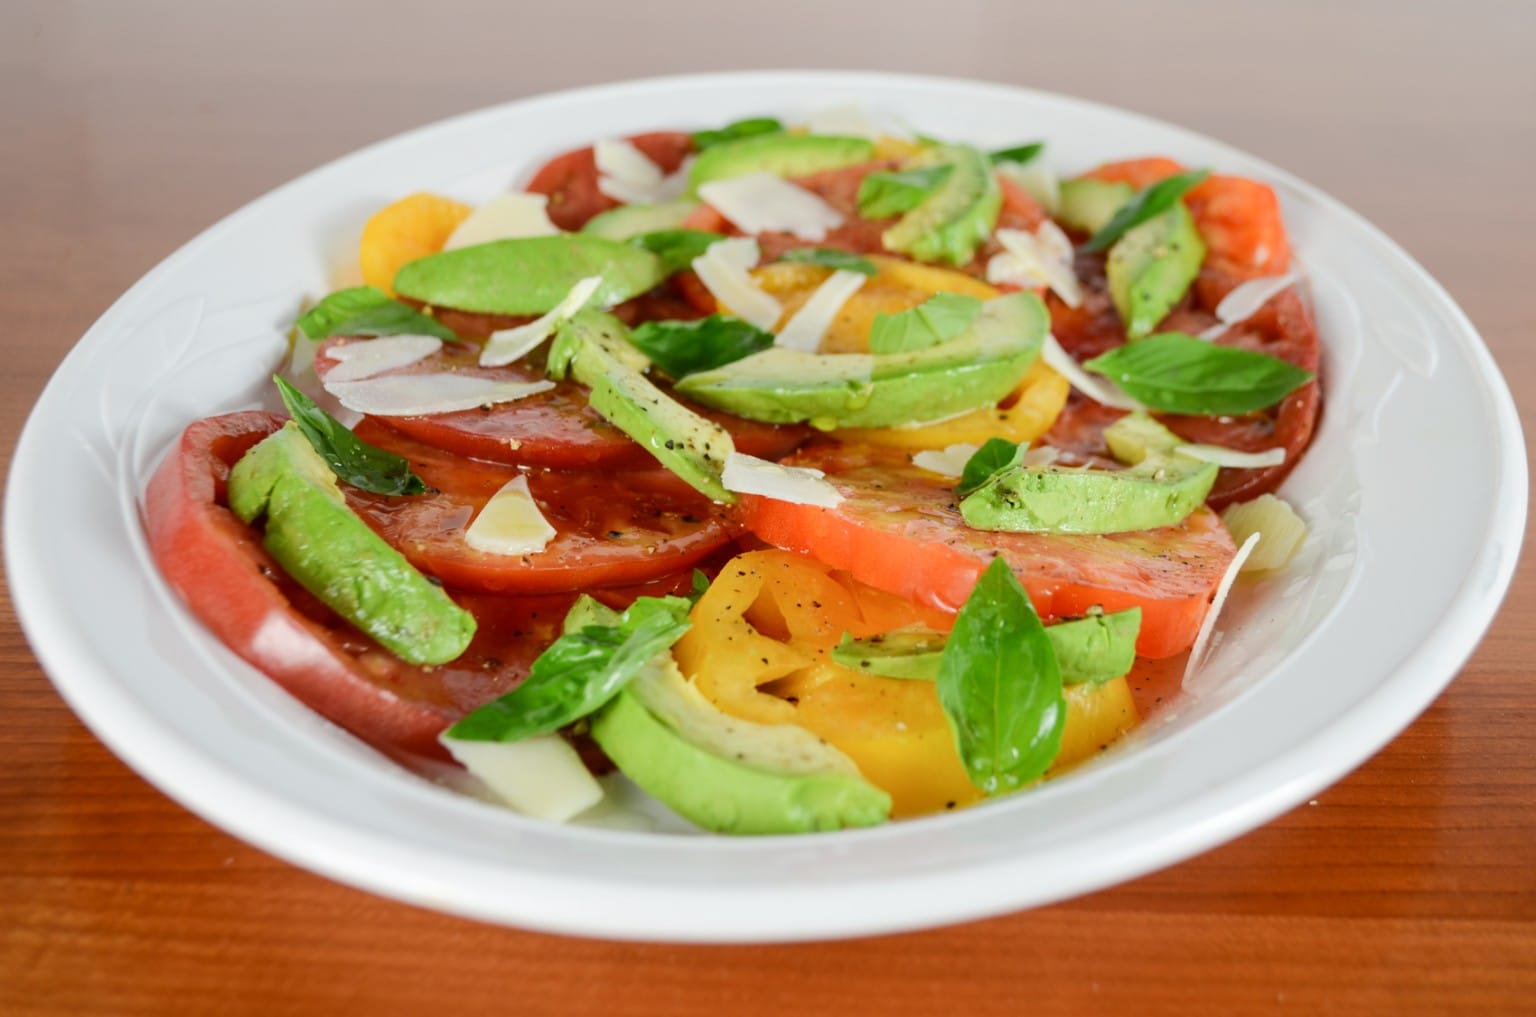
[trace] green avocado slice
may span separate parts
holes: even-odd
[[[697,156],[689,172],[690,188],[694,191],[704,183],[762,172],[784,177],[798,177],[866,162],[874,158],[875,146],[869,139],[847,136],[775,133],[751,136],[711,146]]]
[[[1134,340],[1151,334],[1168,313],[1183,297],[1198,274],[1206,249],[1187,207],[1179,200],[1172,208],[1127,231],[1108,251],[1106,272],[1111,298],[1125,325],[1127,337]]]
[[[914,351],[889,354],[819,354],[774,347],[718,368],[686,376],[676,389],[693,400],[753,420],[775,423],[809,422],[818,428],[899,426],[937,420],[998,402],[1012,391],[1039,354],[1050,320],[1042,302],[1032,293],[1014,293],[988,301],[966,330],[949,341]]]
[[[689,216],[698,208],[700,203],[695,199],[681,198],[674,201],[657,204],[640,204],[622,205],[596,215],[583,226],[581,232],[619,241],[630,239],[647,233],[680,229]]]
[[[996,226],[1002,202],[1002,193],[989,159],[980,150],[967,146],[936,146],[920,153],[906,164],[905,169],[920,169],[937,165],[950,165],[951,171],[929,195],[883,234],[882,241],[887,249],[924,261],[958,266],[968,264]]]
[[[1086,177],[1063,181],[1060,190],[1060,203],[1057,219],[1067,227],[1092,236],[1105,226],[1113,217],[1116,211],[1134,196],[1136,190],[1128,183],[1117,181],[1104,181]]]
[[[396,293],[432,306],[472,312],[512,315],[543,315],[558,305],[580,279],[601,275],[603,280],[590,302],[596,306],[612,306],[652,289],[664,279],[662,260],[647,250],[601,236],[583,233],[505,239],[433,254],[402,266],[393,283]]]
[[[331,470],[292,421],[248,451],[235,465],[228,480],[229,508],[248,525],[265,514],[264,547],[292,578],[327,605],[400,658],[412,664],[433,665],[453,660],[465,650],[477,627],[474,619],[373,531],[347,505]]]

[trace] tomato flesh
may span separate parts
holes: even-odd
[[[617,206],[619,202],[602,193],[598,185],[599,175],[592,146],[557,155],[535,173],[525,190],[549,195],[548,216],[554,224],[564,230],[578,230],[595,215]],[[661,131],[632,136],[628,140],[666,174],[675,171],[693,148],[691,136],[685,132]]]

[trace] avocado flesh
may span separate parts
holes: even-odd
[[[1220,471],[1217,465],[1177,454],[1176,447],[1183,442],[1145,414],[1133,414],[1105,430],[1112,450],[1129,445],[1143,456],[1124,470],[1081,469],[1053,466],[1018,466],[1000,471],[959,503],[966,525],[987,530],[1079,534],[1101,534],[1147,530],[1178,524],[1203,503]],[[1122,428],[1122,438],[1110,437],[1116,427]],[[1133,441],[1124,436],[1134,430]]]
[[[749,419],[774,423],[809,422],[817,428],[902,426],[938,420],[998,402],[1012,391],[1037,357],[1050,322],[1040,298],[1031,293],[1015,293],[987,301],[966,331],[949,341],[915,351],[891,354],[819,354],[773,347],[713,370],[692,374],[678,382],[677,390],[696,401]]]
[[[362,521],[347,505],[330,468],[291,421],[252,448],[232,469],[228,483],[229,508],[248,525],[265,514],[264,547],[295,581],[395,655],[414,665],[434,665],[453,660],[466,649],[476,629],[474,617],[457,606],[442,589],[429,581]]]
[[[591,276],[602,276],[602,282],[589,302],[595,306],[612,306],[650,290],[662,281],[665,274],[661,259],[649,251],[605,237],[587,234],[562,234],[505,239],[433,254],[402,266],[393,285],[396,293],[432,306],[472,312],[512,315],[543,315],[558,305],[578,281]]]
[[[1066,227],[1091,235],[1095,234],[1107,224],[1118,209],[1133,197],[1135,190],[1129,183],[1115,181],[1103,181],[1090,178],[1079,178],[1061,183],[1059,210],[1056,217]]]
[[[597,215],[583,226],[580,232],[619,241],[648,233],[681,228],[686,220],[701,204],[695,199],[682,198],[674,201],[657,204],[622,205]]]
[[[627,340],[627,328],[610,314],[585,309],[560,325],[549,355],[548,368],[551,378],[568,375],[591,388],[589,403],[603,417],[649,451],[664,466],[700,492],[718,502],[733,503],[735,498],[720,482],[725,462],[735,447],[727,430],[687,408],[651,383],[642,373],[649,361]]]
[[[951,171],[932,193],[883,233],[882,242],[888,250],[906,254],[921,261],[959,266],[968,264],[996,226],[1002,202],[1002,193],[989,160],[983,152],[968,146],[937,146],[921,153],[908,162],[903,169],[922,169],[937,165],[950,165]]]
[[[800,177],[870,161],[875,155],[875,145],[870,139],[843,136],[775,133],[751,136],[709,147],[695,158],[689,176],[691,192],[707,182],[764,172],[783,177]]]
[[[1198,274],[1206,249],[1187,207],[1180,201],[1168,210],[1127,231],[1110,249],[1107,257],[1106,272],[1111,298],[1125,325],[1128,339],[1139,339],[1151,334],[1168,313],[1183,297]]]
[[[795,725],[763,725],[738,719],[716,709],[680,673],[668,655],[638,677],[590,722],[592,737],[628,779],[690,821],[712,832],[743,834],[788,834],[876,825],[886,820],[892,807],[889,795],[862,778],[849,759],[808,731]]]

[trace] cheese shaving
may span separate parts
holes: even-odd
[[[940,450],[925,450],[912,455],[911,460],[918,467],[947,477],[958,478],[963,475],[965,465],[978,449],[978,445],[967,443],[957,443]]]
[[[816,110],[806,117],[803,126],[811,134],[863,137],[876,142],[888,137],[906,140],[910,137],[910,132],[894,122],[883,122],[886,118],[873,117],[862,103],[854,101]]]
[[[1186,685],[1203,663],[1207,647],[1211,640],[1217,618],[1230,592],[1231,587],[1243,565],[1258,542],[1259,534],[1255,532],[1248,537],[1238,549],[1219,582],[1215,594],[1203,620],[1188,658],[1183,680]]]
[[[818,196],[773,174],[760,172],[706,183],[699,187],[699,194],[706,202],[743,232],[753,234],[768,231],[787,232],[803,240],[824,241],[827,231],[843,223],[843,216]]]
[[[594,144],[594,158],[599,174],[597,185],[601,194],[625,204],[657,204],[681,197],[687,183],[687,166],[680,167],[677,172],[667,175],[647,156],[626,139],[604,139]]]
[[[1210,340],[1218,338],[1232,326],[1246,320],[1256,313],[1272,298],[1300,280],[1299,273],[1291,272],[1278,276],[1266,276],[1248,280],[1233,288],[1220,302],[1214,310],[1219,322],[1200,333],[1199,338]]]
[[[602,276],[591,276],[579,280],[555,308],[532,322],[492,333],[482,351],[479,360],[481,366],[503,366],[524,357],[552,334],[556,327],[576,314],[592,297],[602,283]]]
[[[415,363],[438,352],[442,346],[442,340],[432,336],[409,334],[401,334],[370,339],[340,342],[329,347],[325,352],[326,357],[337,363],[327,373],[327,379],[336,382],[356,381]]]
[[[832,273],[805,302],[775,337],[775,345],[807,352],[816,352],[823,337],[846,303],[864,284],[867,278],[864,274],[841,269]]]
[[[722,483],[727,490],[742,494],[752,494],[790,503],[832,508],[844,501],[841,493],[824,479],[825,474],[820,470],[782,465],[735,451],[727,456],[722,474]]]
[[[493,495],[464,532],[465,543],[475,550],[494,555],[520,556],[544,551],[557,532],[545,517],[531,495],[526,475],[520,475],[505,484]]]
[[[1045,364],[1065,377],[1072,386],[1095,401],[1107,407],[1131,411],[1147,409],[1143,405],[1121,391],[1111,382],[1106,379],[1097,378],[1085,371],[1060,345],[1053,335],[1047,334],[1041,350],[1041,358]]]
[[[1006,228],[997,230],[994,236],[1005,249],[989,260],[986,271],[988,283],[1018,285],[1023,287],[1048,286],[1068,307],[1076,308],[1082,304],[1082,289],[1073,269],[1073,249],[1070,240],[1055,223],[1047,218],[1034,233]]]
[[[444,244],[444,251],[505,239],[558,234],[560,230],[550,221],[547,212],[548,195],[518,192],[502,195],[480,206],[460,223]]]
[[[770,331],[782,315],[782,305],[772,296],[760,288],[747,271],[756,264],[760,256],[757,243],[750,238],[731,238],[715,242],[692,262],[692,267],[704,285],[721,305],[758,328]]]
[[[334,382],[327,378],[324,386],[343,406],[360,413],[379,416],[410,416],[452,412],[517,400],[553,388],[554,383],[546,380],[530,382],[512,382],[458,373],[393,375],[346,382]]]
[[[1189,443],[1175,447],[1175,453],[1229,468],[1251,469],[1278,466],[1285,462],[1286,454],[1284,447],[1273,448],[1259,452],[1245,452],[1216,445]]]

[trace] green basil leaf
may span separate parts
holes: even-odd
[[[1084,363],[1083,367],[1113,380],[1125,392],[1155,411],[1211,416],[1249,413],[1270,407],[1313,378],[1313,374],[1284,360],[1269,355],[1210,342],[1183,333],[1171,332],[1154,335],[1116,348]]]
[[[973,785],[990,795],[1018,788],[1044,775],[1059,751],[1066,715],[1061,674],[1050,639],[1027,595],[1005,560],[998,557],[988,566],[958,614],[941,659],[936,691],[956,741],[959,756]]]
[[[680,597],[641,597],[615,619],[610,612],[592,610],[585,595],[572,610],[565,632],[533,664],[528,677],[511,692],[465,716],[448,730],[445,736],[461,740],[510,742],[554,731],[592,713],[606,704],[657,655],[664,652],[689,629],[690,601]],[[608,624],[588,622],[611,618]]]
[[[310,444],[342,481],[362,490],[385,495],[412,495],[428,492],[426,484],[411,471],[409,462],[402,457],[361,441],[347,428],[315,404],[310,398],[279,376],[273,377],[288,413]]]
[[[695,568],[692,574],[690,593],[685,596],[692,604],[697,604],[710,587],[711,581],[706,573],[699,569]]]
[[[967,461],[963,468],[961,477],[956,489],[956,495],[962,498],[985,485],[988,480],[999,471],[1018,465],[1028,448],[1028,443],[1016,443],[997,437],[988,439]]]
[[[847,270],[874,277],[878,272],[877,266],[867,258],[845,251],[829,248],[798,248],[787,251],[780,257],[779,261],[811,264],[838,270]]]
[[[775,340],[772,334],[736,317],[716,314],[697,321],[660,320],[640,324],[630,333],[629,340],[666,374],[675,379],[728,364],[772,346]]]
[[[704,130],[692,133],[691,138],[695,151],[702,151],[712,146],[756,135],[782,132],[783,126],[779,120],[769,117],[758,117],[739,120],[728,124],[722,128]]]
[[[693,260],[702,255],[710,245],[724,238],[722,235],[705,231],[685,229],[648,232],[631,238],[626,242],[655,254],[661,259],[664,275],[669,276],[689,268]]]
[[[1008,162],[1022,165],[1030,162],[1042,152],[1045,146],[1043,142],[1034,142],[1027,144],[999,150],[989,153],[989,159],[993,164]]]
[[[1209,171],[1202,169],[1168,177],[1140,191],[1118,209],[1107,223],[1092,236],[1082,249],[1093,254],[1106,250],[1125,233],[1136,226],[1168,210],[1189,191],[1209,175]]]
[[[912,351],[940,344],[956,337],[966,330],[980,312],[982,303],[979,299],[965,295],[940,292],[916,307],[893,314],[877,314],[872,324],[869,337],[869,349],[877,355]]]
[[[333,292],[297,320],[296,325],[309,339],[319,341],[333,335],[364,336],[382,336],[404,334],[430,335],[451,342],[459,342],[459,336],[427,315],[391,298],[382,291],[370,286],[360,286]]]
[[[947,178],[953,169],[946,163],[925,168],[905,171],[879,171],[868,174],[861,182],[857,197],[859,215],[868,219],[876,219],[903,214],[913,209]]]

